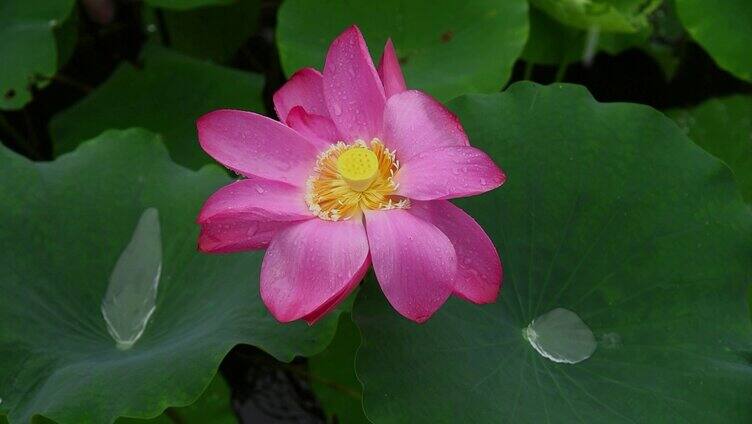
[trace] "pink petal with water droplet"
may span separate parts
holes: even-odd
[[[317,219],[312,219],[280,231],[271,242],[264,258],[261,270],[261,297],[273,316],[282,323],[304,318],[313,322],[349,293],[362,278],[367,268],[364,264],[368,259],[368,243],[362,221],[358,219],[334,222]]]
[[[202,225],[198,241],[198,249],[205,253],[231,253],[252,250],[265,249],[277,232],[299,221],[293,222],[266,221],[246,220],[239,218],[234,218],[227,220],[216,220]]]
[[[323,75],[323,88],[329,114],[345,141],[353,141],[357,139],[369,140],[381,136],[382,120],[385,98],[384,89],[375,68],[362,35],[357,27],[353,26],[343,32],[331,45],[327,54]]]
[[[469,146],[468,139],[457,117],[437,101],[426,94],[415,90],[411,90],[394,95],[388,99],[384,112],[384,142],[389,149],[396,150],[398,160],[403,162],[422,152],[450,146]]]
[[[317,309],[302,318],[310,325],[312,325],[334,309],[351,294],[353,290],[357,287],[364,277],[371,264],[370,255],[354,275],[350,282],[344,286],[340,292],[328,300]]]
[[[365,213],[368,238],[374,270],[381,287],[390,304],[402,315],[419,323],[426,321],[446,300],[453,290],[452,286],[457,266],[456,254],[451,242],[436,226],[415,216],[404,210],[397,209],[386,211],[369,211]]]
[[[279,122],[255,113],[235,110],[217,110],[202,116],[197,122],[198,136],[201,146],[208,154],[228,168],[245,176],[256,176],[266,179],[285,182],[303,187],[315,163],[318,149],[305,138],[292,129]]]
[[[489,191],[502,185],[506,178],[503,172],[497,167],[489,156],[482,151],[473,147],[463,146],[461,147],[447,147],[418,154],[402,164],[394,179],[399,184],[398,194],[412,199],[423,200],[448,199],[476,195]]]
[[[278,117],[281,122],[286,122],[289,111],[296,106],[300,106],[304,108],[306,112],[327,117],[328,113],[323,92],[323,78],[321,73],[312,68],[303,68],[295,73],[281,88],[277,90],[273,96],[274,107]]]
[[[496,249],[493,243],[479,224],[470,216],[461,209],[448,201],[437,201],[423,202],[417,201],[412,203],[409,212],[434,225],[442,231],[449,239],[453,245],[456,253],[458,266],[456,277],[452,282],[454,293],[460,297],[475,303],[490,303],[495,301],[500,289],[502,277],[502,265]]]
[[[234,218],[247,220],[272,221],[292,221],[309,219],[315,216],[307,208],[304,189],[281,182],[255,178],[237,181],[223,187],[210,196],[204,204],[197,219],[198,224],[208,223],[214,220],[230,220]]]
[[[288,126],[294,129],[309,140],[313,144],[322,150],[327,149],[333,143],[342,139],[339,134],[333,122],[329,118],[317,115],[307,113],[302,107],[296,106],[290,110],[286,122]]]
[[[383,84],[387,99],[393,95],[398,94],[407,90],[406,84],[402,72],[391,38],[387,40],[381,59],[380,59],[377,71]]]

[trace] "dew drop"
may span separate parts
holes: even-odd
[[[264,188],[259,185],[256,185],[255,189],[257,193],[262,194],[265,192]]]
[[[155,309],[157,292],[162,266],[162,254],[161,235],[158,211],[154,208],[148,208],[142,214],[137,224],[130,241],[119,257],[110,276],[108,286],[101,305],[101,310],[108,331],[116,343],[116,347],[121,350],[130,349],[141,337]]]
[[[591,330],[580,318],[575,312],[562,308],[557,308],[536,318],[523,331],[523,336],[540,355],[554,362],[560,363],[575,364],[586,360],[595,352],[597,345],[595,338]]]
[[[336,103],[333,105],[334,113],[336,116],[341,116],[342,112],[341,106],[337,103]]]

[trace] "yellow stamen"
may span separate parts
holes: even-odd
[[[376,177],[378,172],[378,160],[375,154],[372,150],[362,147],[355,147],[347,150],[341,153],[337,160],[337,167],[342,178],[347,182],[351,189],[359,192],[363,192],[369,187]]]
[[[409,200],[395,195],[398,186],[393,177],[399,168],[394,152],[387,150],[378,139],[372,139],[369,147],[361,139],[350,145],[339,142],[320,154],[313,174],[307,181],[306,203],[311,211],[321,219],[332,220],[348,219],[363,210],[381,210],[409,208]]]

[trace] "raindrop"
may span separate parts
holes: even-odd
[[[334,113],[336,116],[340,116],[342,113],[341,106],[337,103],[336,103],[333,105]]]
[[[255,189],[257,193],[262,194],[265,192],[264,188],[259,185],[256,185]]]
[[[157,292],[162,266],[162,254],[161,235],[158,211],[154,208],[148,208],[142,214],[137,224],[130,241],[118,259],[109,279],[109,284],[101,305],[101,311],[109,332],[115,341],[118,349],[123,350],[130,349],[141,337],[155,309]]]
[[[523,335],[536,351],[544,357],[554,362],[561,363],[575,364],[587,359],[595,352],[597,345],[595,338],[591,330],[580,318],[575,312],[562,308],[557,308],[536,318],[523,331]]]

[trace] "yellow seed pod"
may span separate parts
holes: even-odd
[[[339,172],[342,177],[348,184],[352,190],[359,191],[364,191],[371,185],[378,173],[378,160],[374,152],[368,148],[360,147],[354,147],[343,152],[337,159],[337,167]]]

